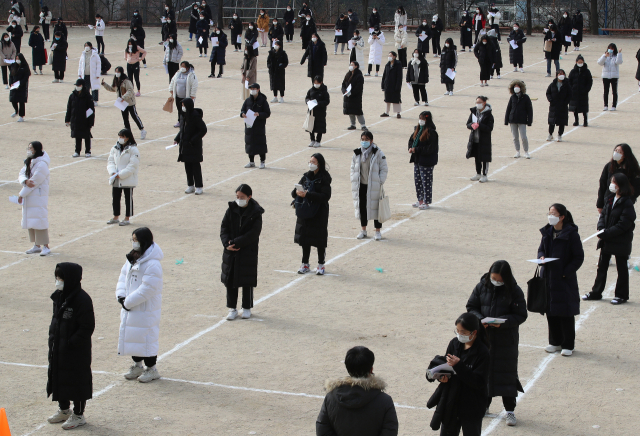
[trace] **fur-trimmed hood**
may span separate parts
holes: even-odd
[[[342,386],[348,386],[352,387],[356,386],[360,387],[366,391],[373,389],[384,391],[388,385],[382,379],[374,375],[370,376],[365,378],[357,378],[349,376],[338,379],[330,379],[325,381],[325,391],[330,392]]]
[[[365,378],[345,377],[340,379],[328,380],[324,383],[327,391],[327,395],[332,397],[339,405],[348,409],[360,409],[366,406],[379,396],[386,387],[386,383],[374,375]]]
[[[515,86],[519,86],[522,90],[520,91],[522,95],[526,94],[526,85],[523,81],[519,80],[513,80],[509,85],[508,89],[509,89],[510,94],[515,94],[514,90],[513,90]]]

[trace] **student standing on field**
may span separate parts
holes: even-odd
[[[462,47],[462,52],[465,52],[465,47],[469,47],[470,52],[473,44],[473,36],[472,32],[473,24],[473,20],[467,10],[462,11],[462,16],[459,23],[460,29],[460,44]]]
[[[272,25],[269,30],[268,37],[270,42],[270,46],[272,49],[275,42],[276,41],[283,43],[284,30],[275,17],[272,21]]]
[[[260,156],[260,169],[265,169],[266,165],[266,154],[268,151],[266,135],[266,121],[271,115],[269,104],[265,95],[260,92],[260,85],[256,83],[249,85],[250,96],[245,100],[241,109],[241,118],[246,118],[246,115],[249,110],[253,111],[256,117],[251,128],[245,122],[245,151],[249,157],[249,162],[244,168],[251,168],[255,167],[254,159],[256,154]]]
[[[54,273],[55,279],[55,291],[50,297],[53,302],[53,314],[49,330],[49,357],[47,395],[52,397],[52,401],[58,401],[59,410],[47,420],[51,424],[63,422],[62,429],[70,430],[87,424],[84,413],[87,400],[92,398],[93,389],[91,365],[92,335],[95,329],[95,318],[92,298],[81,288],[82,268],[78,263],[57,263]],[[73,400],[73,409],[70,407]]]
[[[54,34],[54,40],[51,49],[53,57],[52,66],[54,73],[54,79],[51,83],[62,83],[64,77],[64,73],[66,69],[67,50],[68,46],[66,39],[60,31],[56,31]]]
[[[144,60],[147,54],[146,50],[137,46],[136,40],[129,39],[127,46],[124,53],[124,59],[127,64],[127,75],[130,79],[136,85],[138,90],[135,96],[140,97],[141,96],[140,89],[140,61]]]
[[[487,35],[482,35],[479,42],[474,49],[474,54],[477,59],[480,69],[480,87],[488,86],[488,80],[490,79],[491,71],[495,64],[495,52],[491,44]]]
[[[349,116],[350,120],[350,125],[347,130],[356,130],[356,116],[361,126],[361,131],[367,131],[363,114],[362,101],[364,82],[364,78],[360,68],[360,64],[356,61],[352,61],[348,72],[342,82],[341,90],[343,94],[343,114]]]
[[[197,23],[199,19],[200,10],[198,4],[194,2],[191,9],[189,27],[188,29],[189,33],[189,41],[192,41],[193,37],[193,35],[197,33]]]
[[[494,124],[491,105],[487,103],[488,97],[484,96],[477,96],[475,107],[469,109],[471,113],[467,121],[467,128],[471,130],[468,141],[466,158],[475,157],[476,175],[470,178],[471,181],[479,181],[482,183],[488,182],[488,172],[489,164],[492,160],[492,151],[491,134]]]
[[[417,43],[417,47],[420,52],[423,56],[429,52],[429,40],[432,35],[432,31],[431,27],[428,23],[426,18],[422,18],[422,24],[418,26],[415,35],[418,39]]]
[[[32,65],[35,75],[39,74],[36,68],[39,68],[40,73],[42,76],[42,66],[47,63],[46,55],[45,54],[44,39],[40,32],[40,28],[37,24],[36,26],[34,26],[29,38],[28,44],[32,49]]]
[[[270,19],[268,14],[267,14],[265,9],[261,9],[258,17],[256,22],[257,28],[261,41],[262,47],[266,47],[268,39],[268,32]]]
[[[94,125],[95,121],[95,106],[87,87],[86,82],[82,79],[77,79],[75,85],[75,89],[70,95],[68,101],[65,119],[65,125],[70,128],[71,137],[75,139],[75,151],[72,157],[76,158],[80,156],[83,138],[85,142],[85,157],[91,157],[91,129]]]
[[[340,35],[335,34],[334,39],[334,55],[337,55],[337,50],[339,45],[341,44],[341,53],[343,56],[344,52],[345,46],[349,39],[349,22],[347,18],[344,14],[340,14],[340,15],[335,25],[334,30],[341,33]]]
[[[181,110],[183,114],[180,124],[180,129],[174,140],[174,144],[179,144],[179,151],[178,162],[184,162],[185,170],[188,186],[184,193],[199,195],[203,194],[203,182],[201,164],[203,160],[203,138],[207,132],[207,127],[203,119],[203,111],[199,108],[194,108],[194,103],[192,99],[186,98],[181,101]]]
[[[574,113],[575,120],[573,126],[579,126],[579,114],[583,113],[583,126],[588,127],[589,97],[589,93],[592,87],[593,83],[592,75],[586,64],[582,55],[578,55],[575,66],[571,71],[568,78],[572,96],[569,105],[569,110]]]
[[[565,126],[568,125],[569,111],[568,106],[572,97],[572,93],[571,88],[565,74],[564,70],[560,69],[556,72],[556,77],[547,88],[546,96],[549,103],[549,112],[548,116],[549,134],[546,141],[552,141],[554,130],[556,125],[559,127],[557,141],[561,142]]]
[[[180,121],[183,115],[182,107],[181,103],[184,98],[189,98],[195,101],[198,87],[198,80],[195,74],[195,67],[187,61],[181,61],[179,70],[178,70],[171,80],[169,88],[171,97],[174,98],[178,114],[178,123],[174,125],[174,128],[180,128]]]
[[[444,26],[442,21],[436,13],[432,18],[431,29],[431,40],[433,52],[434,53],[433,57],[440,57],[441,53],[440,37],[443,30],[444,30]]]
[[[402,64],[403,68],[407,67],[407,33],[404,29],[404,27],[401,27],[396,30],[394,37],[396,50],[398,54],[398,58]]]
[[[364,65],[364,39],[360,35],[359,30],[354,31],[352,39],[350,40],[352,48],[351,49],[349,58],[349,62],[357,61],[359,65]],[[640,79],[638,79],[638,80],[640,84]]]
[[[415,49],[412,55],[412,58],[408,66],[406,76],[406,82],[412,86],[415,103],[414,106],[419,106],[420,96],[425,106],[428,106],[428,99],[426,89],[426,84],[429,80],[428,62],[426,60],[420,53],[418,49]]]
[[[170,84],[175,74],[179,71],[181,59],[183,55],[183,49],[181,45],[177,42],[177,34],[171,34],[168,39],[164,46],[164,53],[163,64],[167,70]]]
[[[243,60],[241,67],[241,73],[242,95],[243,101],[250,97],[250,91],[248,85],[256,83],[257,77],[257,58],[254,51],[250,46],[246,46],[245,49]]]
[[[312,87],[308,91],[304,102],[308,104],[311,101],[315,101],[316,105],[311,111],[314,118],[313,129],[309,132],[311,141],[308,147],[321,147],[322,134],[326,133],[326,125],[327,107],[330,103],[330,97],[326,85],[322,83],[322,77],[316,76]]]
[[[9,89],[8,78],[8,69],[11,64],[5,62],[5,60],[15,61],[17,53],[17,51],[14,43],[12,42],[8,33],[2,33],[2,40],[0,43],[1,48],[0,59],[0,66],[2,73],[3,84],[5,85],[5,89]]]
[[[52,18],[52,14],[49,9],[46,5],[42,7],[41,12],[39,18],[39,23],[42,25],[44,38],[46,43],[50,41],[50,34],[49,29]]]
[[[306,59],[308,59],[307,77],[309,77],[313,83],[315,77],[324,78],[324,69],[327,63],[327,52],[325,44],[320,38],[318,34],[314,33],[311,38],[311,40],[301,60],[300,64],[303,65]]]
[[[9,99],[14,109],[14,113],[10,115],[13,118],[19,115],[18,122],[24,122],[25,112],[25,106],[28,100],[29,76],[30,78],[31,72],[28,63],[22,53],[18,53],[14,62],[9,69],[9,84],[12,85],[19,82],[19,87],[9,90]]]
[[[616,44],[610,43],[603,55],[598,59],[597,63],[602,66],[602,77],[604,88],[604,111],[609,110],[608,105],[609,88],[611,85],[612,94],[613,98],[611,110],[615,112],[618,98],[618,93],[619,65],[623,63],[623,59],[621,53],[622,49],[618,50]]]
[[[233,19],[229,23],[229,28],[231,31],[231,42],[234,47],[234,52],[237,52],[241,50],[242,32],[243,30],[242,25],[242,21],[238,17],[237,13],[233,13]],[[238,37],[240,37],[240,42],[238,42]]]
[[[221,281],[226,288],[226,305],[229,310],[226,320],[234,320],[238,314],[237,307],[239,288],[242,287],[242,319],[250,319],[253,303],[253,288],[257,286],[259,239],[262,228],[262,217],[264,210],[257,201],[252,198],[252,190],[249,185],[243,184],[236,189],[236,201],[230,201],[222,221],[220,231],[220,238],[224,248],[222,257],[221,276]]]
[[[418,123],[408,141],[408,150],[411,155],[410,159],[410,163],[414,163],[414,181],[418,201],[411,206],[424,210],[429,209],[432,199],[433,173],[434,166],[438,164],[439,139],[431,112],[425,111],[419,115]]]
[[[199,57],[203,57],[203,49],[205,57],[206,56],[209,43],[209,35],[210,27],[208,19],[205,17],[204,12],[200,11],[199,19],[196,26],[197,30],[196,36],[197,40],[197,47],[199,50]]]
[[[215,25],[211,36],[212,40],[212,47],[209,61],[211,64],[211,73],[209,78],[215,78],[215,66],[219,64],[219,73],[216,78],[221,78],[223,73],[223,68],[226,63],[226,50],[228,43],[227,35],[223,32],[221,28]],[[214,44],[213,38],[217,38],[217,40]]]
[[[11,40],[14,44],[16,48],[17,53],[20,53],[21,49],[21,40],[24,33],[20,25],[18,25],[17,21],[13,20],[7,28],[6,31],[11,35]]]
[[[520,72],[524,74],[523,63],[523,45],[526,41],[526,37],[524,33],[520,28],[519,24],[515,23],[512,30],[509,35],[507,39],[509,43],[509,56],[510,64],[514,66],[514,72],[518,72],[518,66]],[[516,44],[517,48],[513,48],[510,41],[512,41]]]
[[[94,101],[97,105],[99,98],[99,94],[101,70],[101,59],[97,49],[93,49],[91,42],[87,41],[84,46],[84,52],[80,55],[78,73],[78,78],[83,79],[88,91],[90,90]]]
[[[381,63],[383,46],[385,42],[385,37],[383,32],[378,28],[374,28],[374,32],[371,33],[368,40],[370,47],[368,62],[368,70],[366,76],[370,76],[374,64],[376,67],[376,71],[375,76],[378,76]]]
[[[125,226],[130,224],[130,218],[134,213],[133,190],[138,185],[138,176],[140,157],[138,148],[132,133],[129,129],[122,129],[118,134],[118,141],[111,149],[108,159],[107,170],[109,174],[109,180],[112,187],[112,194],[113,218],[108,221],[107,224],[119,224],[119,226]],[[120,202],[123,193],[125,198],[125,219],[120,222],[121,208]]]
[[[139,49],[144,49],[146,34],[141,24],[138,26],[132,26],[130,33],[130,39],[134,41]],[[144,66],[144,68],[147,68],[146,57],[146,52],[144,57],[140,51],[140,60]],[[136,13],[134,11],[134,16]]]
[[[131,131],[129,116],[131,116],[139,129],[140,129],[141,138],[143,141],[146,137],[146,131],[136,109],[136,102],[133,85],[125,73],[123,67],[120,66],[115,68],[114,78],[111,87],[102,80],[102,85],[108,92],[116,92],[117,97],[125,101],[128,105],[125,110],[121,111],[125,129]]]
[[[269,71],[270,84],[270,88],[273,92],[274,96],[270,103],[275,103],[277,102],[284,103],[284,96],[286,77],[286,70],[289,61],[287,53],[283,50],[281,41],[275,41],[274,46],[269,52],[267,60],[267,67]],[[280,98],[278,101],[278,92],[280,92]]]
[[[300,36],[302,43],[302,49],[305,50],[307,49],[311,40],[313,34],[316,34],[317,31],[315,22],[311,15],[311,11],[307,9],[306,15],[301,21]]]
[[[480,322],[487,317],[504,319],[503,324],[483,323],[490,343],[490,358],[489,365],[487,415],[493,397],[501,396],[506,415],[506,426],[516,426],[515,408],[518,392],[524,392],[518,376],[518,360],[519,326],[526,321],[528,314],[523,291],[516,282],[509,263],[502,259],[493,263],[488,273],[484,275],[474,289],[466,305],[467,311],[477,317]]]
[[[457,55],[456,47],[453,42],[452,38],[448,38],[445,42],[440,61],[441,83],[445,84],[446,88],[444,95],[453,96],[453,92],[455,81],[455,75],[453,79],[447,75],[447,71],[455,72],[457,65],[458,58]]]
[[[53,32],[55,33],[60,31],[65,40],[66,42],[68,39],[68,31],[67,27],[64,23],[62,17],[57,18],[57,22],[54,26]]]
[[[21,227],[28,230],[29,240],[35,245],[25,253],[32,254],[39,253],[41,257],[50,254],[49,241],[48,201],[49,189],[50,158],[40,142],[34,141],[27,146],[27,157],[19,174],[18,181],[21,187],[18,197],[18,201],[22,206],[22,218]]]
[[[533,119],[533,110],[531,100],[526,91],[526,87],[525,83],[519,80],[513,80],[509,86],[510,97],[505,114],[505,125],[510,125],[514,146],[516,150],[514,158],[520,158],[520,138],[522,142],[525,159],[531,158],[528,152],[528,139],[526,133],[527,126],[531,127]]]
[[[381,83],[381,87],[384,94],[384,101],[386,104],[386,110],[380,117],[388,117],[392,106],[397,118],[401,119],[401,94],[403,83],[403,71],[402,64],[397,59],[397,54],[394,52],[389,52],[388,61],[385,67]]]
[[[106,26],[100,14],[96,14],[95,19],[96,19],[95,30],[95,34],[97,49],[100,54],[104,55],[105,46],[103,36],[104,38],[104,33]],[[102,50],[100,51],[101,46]]]
[[[293,42],[294,27],[295,17],[294,13],[290,5],[288,5],[283,17],[284,29],[284,33],[287,43]]]
[[[615,194],[609,190],[612,176],[617,173],[621,173],[626,175],[634,189],[633,199],[636,200],[640,194],[640,168],[638,161],[629,145],[624,143],[615,146],[613,150],[613,154],[610,160],[604,167],[600,177],[599,184],[596,207],[599,214],[601,214],[605,205]]]

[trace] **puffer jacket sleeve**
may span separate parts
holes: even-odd
[[[78,330],[69,338],[68,343],[72,347],[79,343],[90,341],[95,328],[95,316],[93,306],[91,299],[87,296],[77,315]]]
[[[319,414],[316,421],[316,436],[338,436],[333,427],[327,411],[327,397],[325,397]]]
[[[136,290],[126,297],[124,304],[128,309],[135,307],[156,296],[161,293],[162,273],[162,268],[160,262],[152,259],[146,267],[145,272],[142,278],[142,282]]]
[[[107,170],[110,175],[115,174],[117,171],[117,166],[115,162],[115,155],[116,151],[115,147],[112,147],[109,154],[107,166]]]
[[[130,156],[128,165],[120,171],[119,175],[120,179],[126,179],[131,176],[138,172],[139,164],[139,152],[137,147],[130,147]]]
[[[471,313],[476,316],[480,321],[485,317],[481,312],[481,303],[480,296],[482,289],[482,283],[478,283],[475,287],[467,302],[466,306],[467,312]]]
[[[618,221],[616,224],[606,229],[599,237],[605,241],[609,239],[617,237],[629,231],[634,225],[636,218],[636,213],[633,205],[631,201],[627,201],[625,205]]]
[[[126,297],[126,279],[127,275],[128,267],[127,265],[128,261],[123,266],[120,273],[116,288],[116,299]]]
[[[30,179],[36,184],[32,189],[24,184],[21,190],[19,196],[24,198],[29,195],[43,183],[46,178],[49,174],[48,166],[44,163],[37,163],[32,169],[32,174]],[[635,218],[635,211],[634,216]]]
[[[527,120],[527,124],[530,128],[532,126],[533,118],[533,109],[531,100],[529,96],[525,94],[526,100]]]
[[[511,111],[512,105],[512,99],[510,96],[509,101],[506,110],[505,115],[505,119],[504,124],[507,125],[509,124],[509,116]]]
[[[597,208],[602,209],[604,208],[604,200],[605,194],[608,189],[609,181],[609,167],[610,163],[607,163],[604,167],[600,177],[596,206]]]
[[[570,237],[569,241],[571,257],[571,261],[566,265],[563,271],[563,276],[570,274],[576,274],[577,270],[580,268],[583,263],[584,259],[584,251],[581,239],[578,232],[573,232]],[[632,225],[635,220],[635,211],[633,216]]]
[[[178,64],[180,62],[182,57],[183,57],[183,50],[182,46],[178,43],[176,43],[177,56],[177,60]]]
[[[479,357],[477,364],[472,370],[468,369],[464,364],[458,363],[453,367],[456,372],[456,376],[459,377],[460,381],[471,387],[471,388],[479,390],[485,387],[487,380],[487,375],[489,371],[489,356],[487,355],[481,358]]]
[[[196,75],[195,77],[195,73],[191,73],[189,77],[190,78],[192,78],[189,95],[191,97],[196,97],[197,92],[198,88],[198,81]]]
[[[399,427],[397,415],[393,401],[389,397],[389,403],[384,415],[384,417],[381,432],[378,434],[381,436],[397,436]]]
[[[121,96],[123,100],[127,101],[129,103],[133,101],[135,97],[133,85],[128,79],[123,82],[125,85],[126,93]]]
[[[528,312],[526,306],[526,302],[523,291],[518,285],[514,284],[514,287],[512,291],[512,302],[510,306],[511,312],[507,314],[500,314],[499,317],[508,320],[503,324],[498,328],[515,328],[526,321],[528,317]]]
[[[19,177],[18,181],[22,186],[27,179],[26,174],[26,165],[22,167],[19,173]]]
[[[383,185],[386,181],[388,173],[388,169],[386,157],[383,152],[379,150],[380,155],[379,162],[379,172],[380,184]]]
[[[621,52],[619,52],[615,57],[615,59],[613,59],[613,62],[617,65],[619,65],[623,63],[623,60]]]
[[[110,92],[116,92],[116,88],[112,87],[112,86],[105,82],[100,83],[102,84],[103,88]]]
[[[220,237],[223,247],[227,247],[229,242],[231,238],[229,234],[230,216],[231,211],[229,207],[226,211],[221,224],[220,233]]]
[[[606,55],[604,54],[598,59],[597,64],[603,66],[605,63]]]
[[[250,245],[255,244],[259,241],[259,237],[261,233],[262,225],[262,216],[263,215],[259,214],[253,221],[252,227],[248,232],[233,239],[233,243],[236,248],[242,248]]]

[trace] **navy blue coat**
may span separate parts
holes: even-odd
[[[226,65],[226,49],[228,45],[228,39],[226,34],[220,29],[220,34],[215,34],[215,33],[210,36],[214,37],[218,37],[219,46],[212,45],[210,59],[210,63],[213,59],[214,55],[216,56],[216,65]]]

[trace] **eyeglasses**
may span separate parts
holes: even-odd
[[[466,336],[470,336],[473,334],[470,332],[459,332],[455,329],[454,328],[453,333],[456,335],[460,334],[461,335]]]

